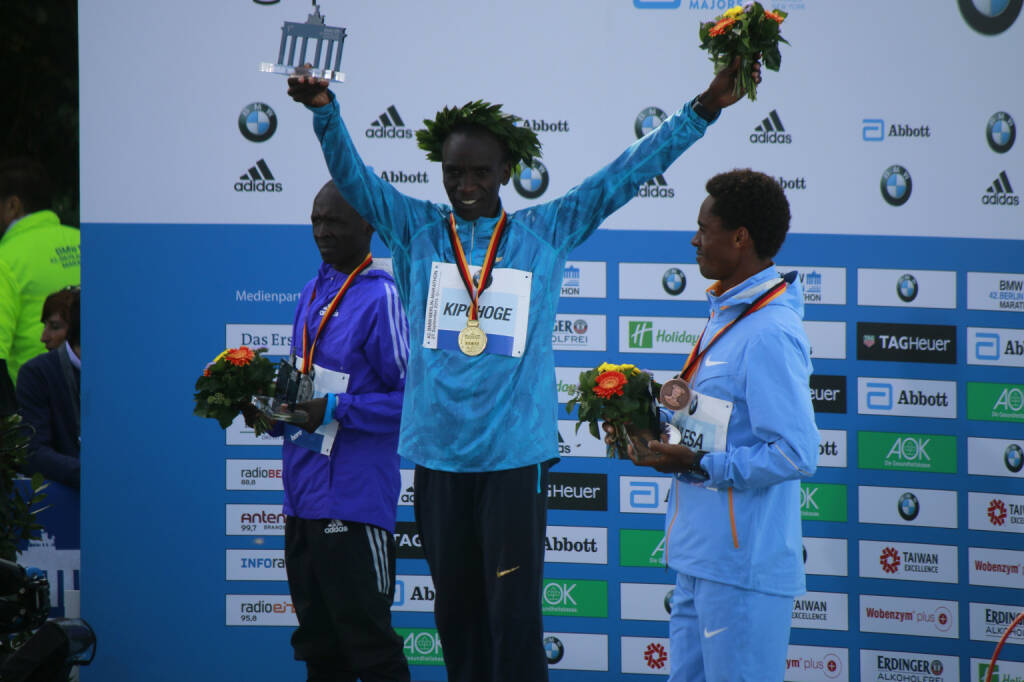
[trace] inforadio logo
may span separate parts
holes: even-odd
[[[528,199],[535,199],[544,194],[549,184],[549,172],[542,162],[535,159],[530,166],[521,165],[513,178],[514,189],[522,196]]]
[[[881,193],[886,202],[893,206],[901,206],[907,202],[911,196],[912,186],[911,177],[907,169],[899,165],[892,165],[885,170],[881,177],[880,184]]]

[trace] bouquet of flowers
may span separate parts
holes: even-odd
[[[629,443],[627,425],[658,432],[658,419],[654,396],[660,392],[660,386],[649,373],[639,370],[635,365],[602,363],[599,367],[582,372],[577,386],[567,405],[567,412],[578,406],[576,430],[585,422],[589,422],[589,430],[594,437],[601,439],[597,421],[602,420],[614,425],[616,442],[608,447],[608,457],[628,458],[626,451]]]
[[[761,55],[765,67],[777,72],[781,64],[779,42],[789,44],[780,34],[780,25],[787,16],[787,12],[780,10],[766,11],[759,2],[749,2],[745,5],[732,7],[713,21],[702,23],[699,28],[700,47],[708,51],[716,73],[729,66],[737,55],[742,59],[736,85],[736,95],[746,92],[750,100],[756,100],[756,85],[750,73],[751,67],[757,55]]]
[[[205,368],[195,384],[195,415],[216,419],[222,428],[228,427],[244,406],[250,404],[253,395],[262,395],[272,392],[275,375],[275,368],[271,361],[262,355],[267,349],[262,347],[254,351],[245,346],[224,350]],[[271,425],[267,417],[261,414],[253,424],[256,436],[268,431]]]

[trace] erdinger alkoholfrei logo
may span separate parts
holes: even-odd
[[[906,492],[899,497],[897,508],[899,515],[905,520],[910,521],[914,520],[918,515],[920,510],[920,504],[918,499],[912,492]]]
[[[900,299],[905,302],[912,302],[916,297],[919,290],[919,286],[915,277],[908,273],[901,276],[897,282],[897,294]]]
[[[638,139],[644,136],[658,127],[667,117],[666,113],[658,107],[648,107],[643,110],[637,115],[634,125],[634,131]]]
[[[375,120],[370,125],[365,132],[365,136],[369,138],[404,139],[412,138],[413,134],[411,130],[405,126],[404,122],[393,104]]]
[[[236,192],[282,192],[282,183],[275,182],[275,178],[264,159],[260,159],[255,165],[251,167],[239,177],[239,181],[234,184],[234,188]]]
[[[549,173],[545,166],[538,160],[534,159],[532,165],[521,164],[513,178],[513,186],[520,195],[528,199],[535,199],[543,195],[549,184]]]
[[[272,137],[277,127],[277,118],[275,113],[269,105],[261,102],[254,102],[245,106],[241,111],[238,117],[238,126],[243,137],[253,142],[264,142]]]
[[[1019,15],[1024,0],[959,0],[959,9],[966,23],[977,32],[987,35],[995,35],[1001,33],[1011,26]]]
[[[1007,469],[1014,473],[1019,473],[1024,466],[1024,452],[1020,446],[1016,443],[1012,443],[1004,450],[1004,463]]]
[[[665,271],[662,277],[662,287],[666,293],[673,296],[677,296],[683,292],[686,286],[686,277],[682,270],[676,267],[672,267]]]
[[[1019,206],[1020,202],[1019,196],[1014,193],[1007,174],[1004,169],[988,187],[981,198],[982,204],[992,206]]]
[[[880,187],[882,195],[886,202],[893,206],[901,206],[909,200],[912,189],[912,183],[910,175],[906,168],[899,165],[892,165],[885,170],[880,181]]]
[[[556,664],[563,659],[565,649],[563,643],[556,637],[552,636],[544,637],[543,644],[546,657],[549,664]]]
[[[578,319],[573,322],[573,332],[576,334],[581,335],[586,333],[588,329],[588,323],[583,319]]]
[[[1008,113],[1000,111],[992,115],[988,120],[986,127],[986,137],[988,144],[992,150],[998,153],[1005,153],[1013,146],[1016,133],[1014,120]]]
[[[755,130],[749,137],[750,142],[756,144],[790,144],[792,141],[791,135],[786,132],[782,122],[776,110],[773,109],[766,118],[764,118],[760,124],[755,127]]]

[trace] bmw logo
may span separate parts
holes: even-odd
[[[238,126],[241,133],[246,139],[255,142],[263,142],[271,138],[276,131],[277,123],[276,114],[270,106],[261,102],[253,102],[242,109],[238,118]]]
[[[987,123],[986,130],[986,137],[988,144],[992,150],[998,153],[1005,153],[1013,146],[1015,139],[1015,124],[1013,119],[1007,112],[997,112],[990,117]]]
[[[916,518],[920,510],[920,506],[917,497],[912,493],[906,492],[899,498],[898,505],[898,514],[905,520],[910,521]]]
[[[808,555],[807,550],[805,544],[802,548],[803,562],[805,565],[808,557]]]
[[[898,279],[897,286],[897,293],[900,299],[905,302],[911,302],[916,298],[919,288],[916,278],[910,274],[904,274]]]
[[[667,117],[666,113],[657,107],[648,107],[639,113],[635,120],[634,129],[637,138],[641,138],[659,126]]]
[[[695,414],[698,408],[698,395],[695,391],[688,408],[688,414],[691,415]]]
[[[886,202],[893,206],[900,206],[906,203],[911,195],[912,183],[909,173],[903,166],[893,165],[886,169],[881,178],[880,185],[882,195]]]
[[[543,644],[546,657],[549,665],[558,663],[564,657],[564,646],[558,638],[553,636],[544,637]]]
[[[1024,0],[958,0],[960,12],[967,24],[977,32],[987,35],[995,35],[1003,32],[1013,24],[1020,12]]]
[[[684,291],[686,284],[686,277],[682,270],[675,267],[671,267],[663,274],[662,281],[662,285],[665,292],[672,296],[676,296],[680,294]]]
[[[667,613],[671,614],[671,603],[674,590],[670,589],[666,594],[664,598],[664,607]]]
[[[526,199],[535,199],[541,196],[547,189],[549,182],[549,174],[545,166],[538,160],[534,160],[532,165],[528,166],[520,165],[519,170],[514,174],[513,184],[517,192]]]
[[[588,323],[583,319],[576,319],[573,324],[573,329],[574,333],[581,335],[586,333],[588,329]]]
[[[1018,444],[1013,443],[1008,446],[1004,452],[1004,462],[1008,470],[1014,473],[1019,473],[1024,466],[1024,452]]]

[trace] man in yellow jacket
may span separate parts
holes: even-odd
[[[39,163],[28,159],[9,159],[0,161],[0,366],[5,364],[6,376],[0,376],[0,385],[16,382],[18,371],[25,362],[46,350],[40,339],[43,329],[41,314],[43,303],[48,295],[67,286],[80,284],[80,234],[78,229],[61,225],[57,215],[49,208],[52,204],[50,185],[46,172]]]

